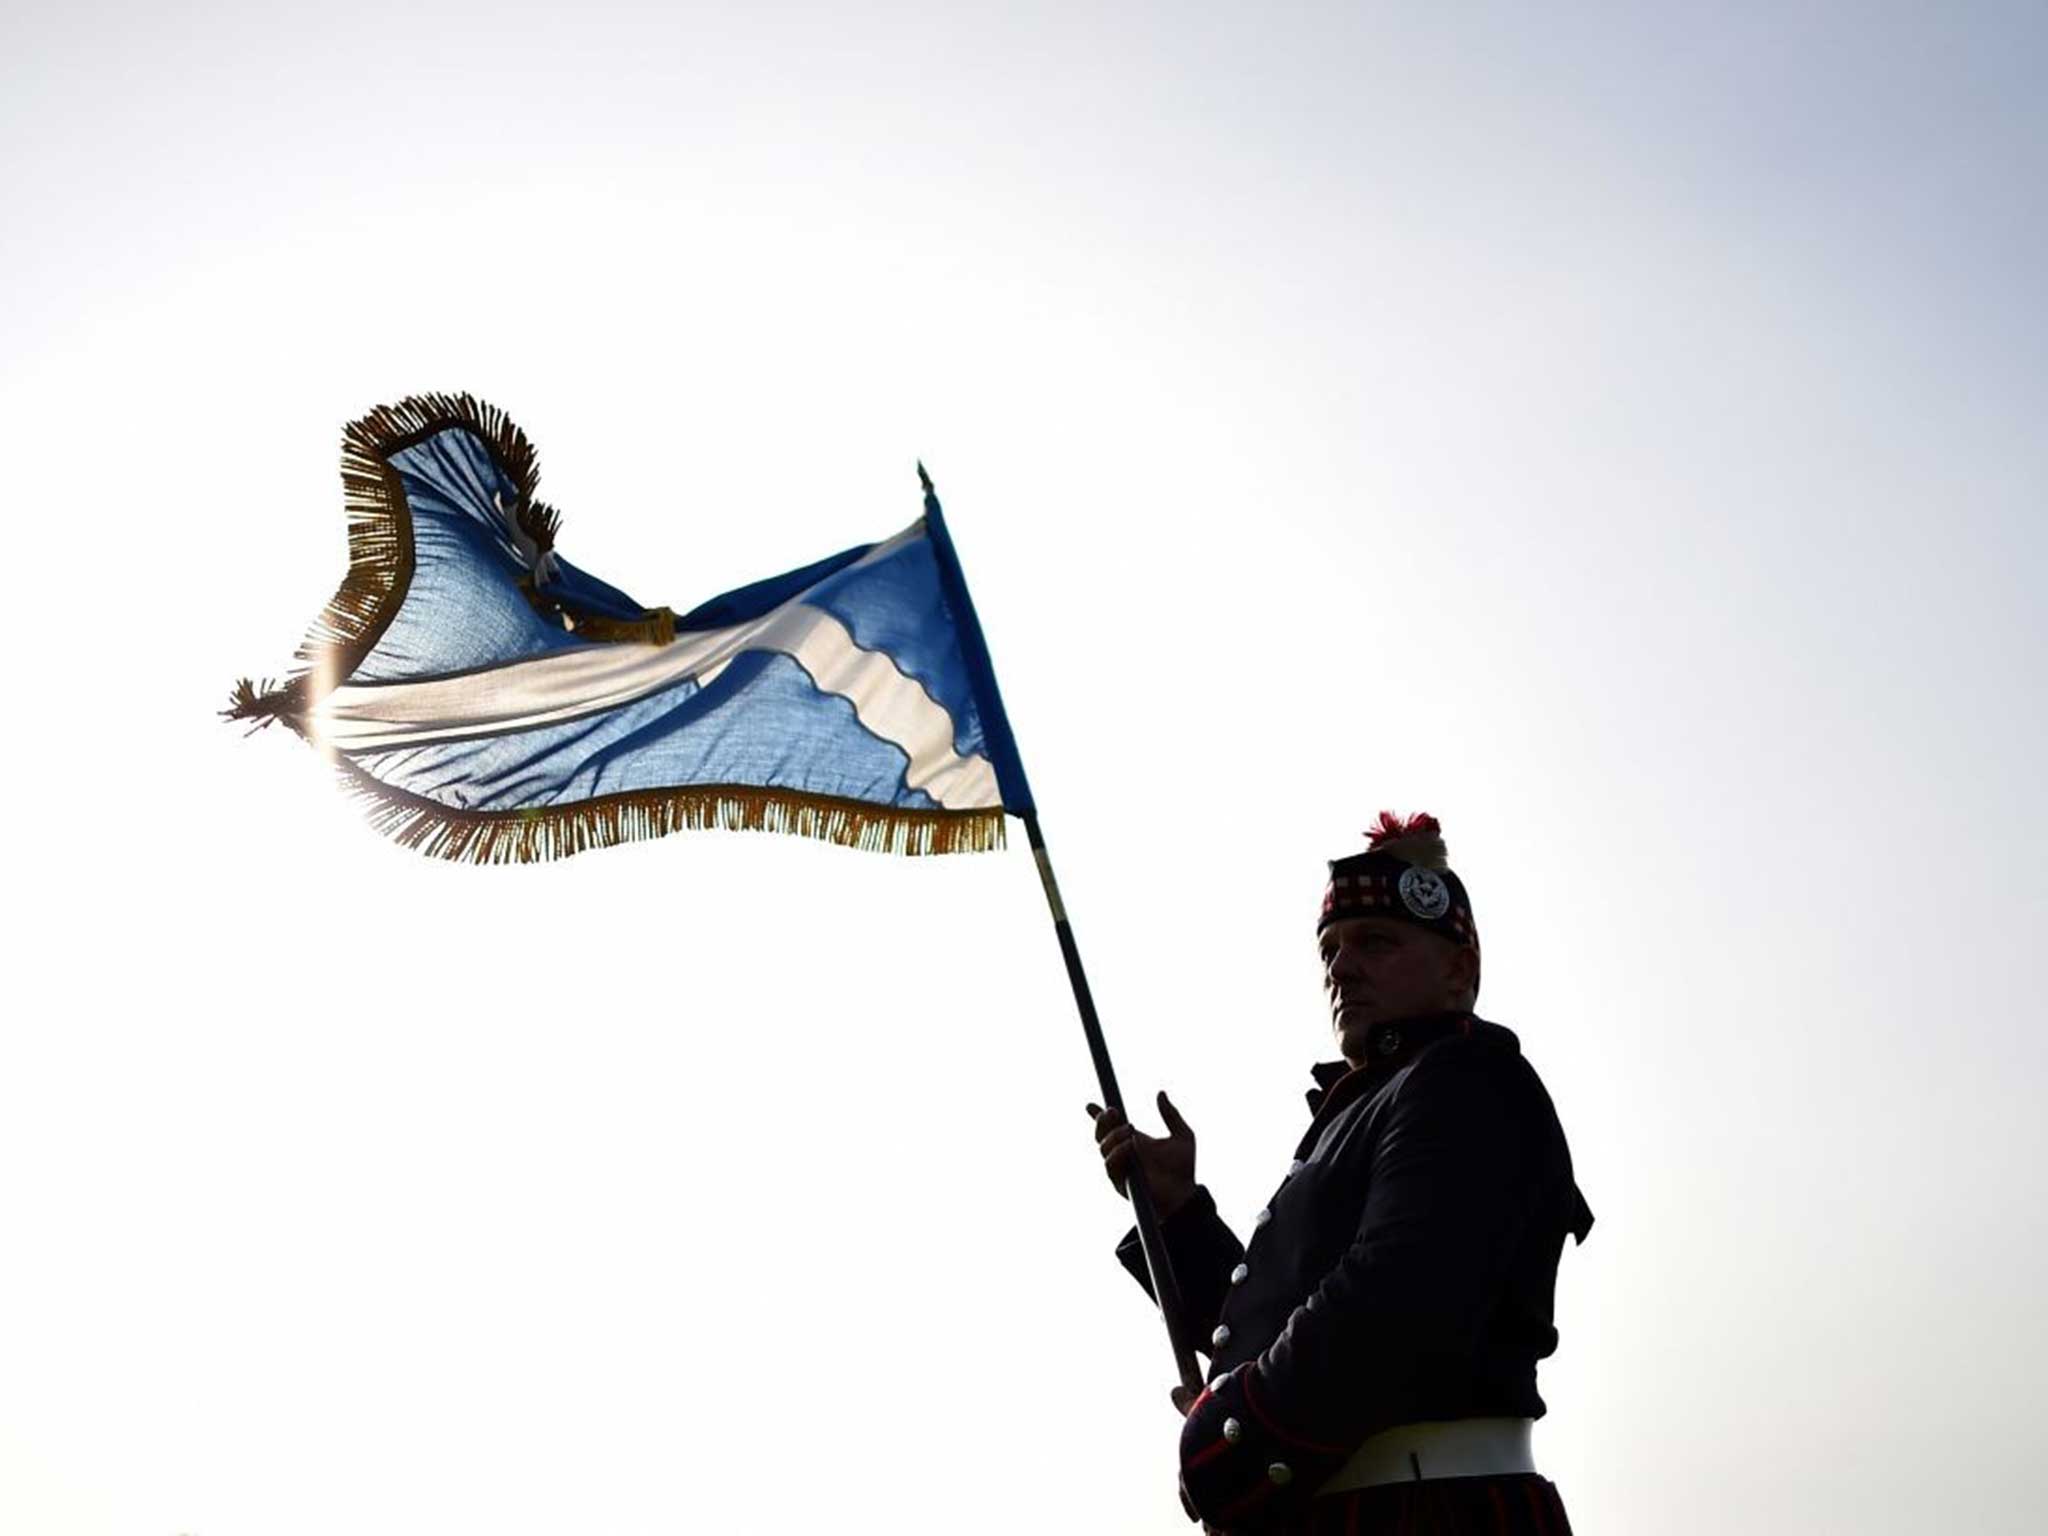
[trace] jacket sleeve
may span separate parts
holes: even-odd
[[[1206,1350],[1229,1287],[1229,1274],[1243,1256],[1244,1248],[1220,1217],[1207,1188],[1197,1185],[1194,1197],[1161,1223],[1161,1234],[1184,1305],[1191,1342]],[[1117,1248],[1117,1257],[1150,1296],[1151,1284],[1136,1228],[1131,1228]]]
[[[1364,1211],[1350,1246],[1264,1351],[1217,1383],[1189,1415],[1182,1434],[1183,1490],[1212,1524],[1253,1531],[1301,1506],[1364,1438],[1405,1418],[1469,1376],[1487,1318],[1519,1242],[1546,1203],[1542,1156],[1530,1144],[1529,1107],[1508,1073],[1476,1054],[1450,1042],[1420,1057],[1392,1102],[1375,1150]]]

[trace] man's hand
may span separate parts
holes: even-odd
[[[1134,1168],[1142,1169],[1157,1214],[1162,1221],[1194,1197],[1195,1186],[1196,1141],[1191,1129],[1162,1090],[1157,1096],[1158,1109],[1169,1134],[1162,1139],[1135,1132],[1121,1112],[1091,1104],[1085,1106],[1094,1123],[1094,1133],[1109,1181],[1123,1194]]]

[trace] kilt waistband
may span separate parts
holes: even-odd
[[[1512,1418],[1474,1418],[1406,1424],[1381,1431],[1364,1441],[1337,1472],[1317,1490],[1318,1496],[1385,1484],[1433,1479],[1534,1473],[1531,1420]]]

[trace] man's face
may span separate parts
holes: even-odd
[[[1334,1034],[1347,1061],[1362,1062],[1371,1029],[1382,1022],[1468,1006],[1476,983],[1476,957],[1471,950],[1409,924],[1389,918],[1363,917],[1333,923],[1322,932],[1319,940]]]

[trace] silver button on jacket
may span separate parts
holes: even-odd
[[[1228,1325],[1218,1325],[1212,1333],[1211,1338],[1212,1344],[1219,1349],[1227,1345],[1231,1336],[1231,1330]]]

